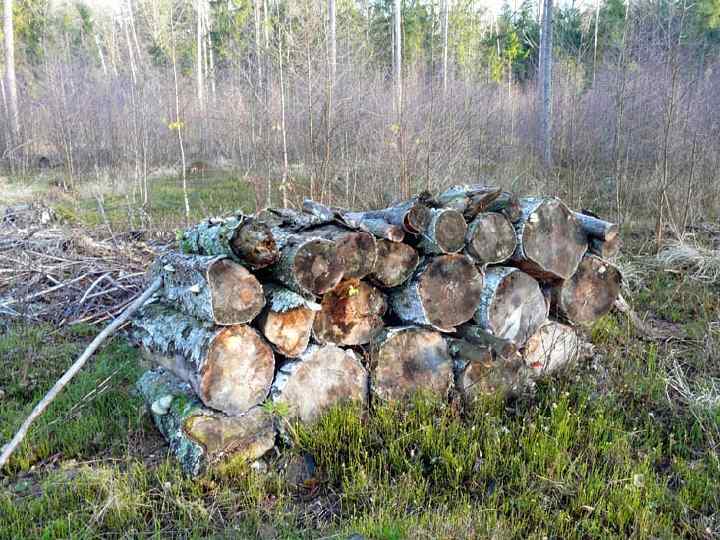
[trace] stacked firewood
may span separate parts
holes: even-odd
[[[179,234],[179,250],[159,256],[151,272],[163,282],[160,293],[137,313],[130,336],[157,367],[145,374],[137,385],[156,423],[187,472],[197,474],[211,464],[257,458],[274,446],[278,413],[287,420],[311,421],[332,405],[347,400],[398,400],[418,391],[447,395],[452,389],[468,401],[481,393],[517,391],[537,377],[576,360],[583,345],[577,329],[608,312],[619,294],[621,274],[609,260],[619,251],[618,227],[586,213],[575,213],[555,197],[520,198],[496,188],[481,186],[455,186],[435,197],[425,194],[382,210],[352,212],[305,201],[302,210],[270,209],[255,214],[206,221]]]

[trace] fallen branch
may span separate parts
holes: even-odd
[[[75,362],[63,375],[46,395],[35,407],[31,413],[23,423],[11,441],[3,447],[0,456],[0,470],[7,463],[11,455],[24,439],[33,421],[40,416],[62,390],[84,365],[91,356],[110,335],[127,321],[133,313],[143,305],[162,285],[162,278],[157,278],[133,303],[114,320],[96,337]]]

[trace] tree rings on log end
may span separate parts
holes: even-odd
[[[298,284],[305,290],[316,295],[321,295],[333,289],[342,278],[344,271],[344,266],[338,255],[335,243],[329,240],[319,239],[313,239],[305,242],[297,249],[292,265],[292,270]]]
[[[321,343],[332,343],[349,346],[369,343],[373,336],[384,327],[383,317],[388,307],[386,297],[380,290],[365,282],[353,279],[342,281],[334,290],[324,295],[321,304],[321,309],[316,315],[313,330],[315,338]]]
[[[516,236],[514,228],[505,215],[498,213],[482,213],[477,215],[468,227],[466,237],[466,252],[479,264],[499,264],[509,259],[514,253],[516,246]]]
[[[576,361],[580,353],[580,339],[574,328],[553,321],[549,321],[530,337],[523,350],[523,357],[525,365],[529,370],[532,377],[538,377],[557,370]]]
[[[244,325],[237,325],[223,328],[214,338],[209,348],[199,383],[198,394],[202,396],[206,405],[229,414],[240,414],[263,402],[267,396],[273,379],[275,365],[273,352],[267,342],[251,327]]]
[[[372,391],[384,399],[401,399],[416,391],[426,391],[444,396],[451,386],[453,376],[452,361],[449,354],[446,342],[440,333],[415,327],[402,327],[398,328],[387,328],[376,337],[371,346],[372,374]]]
[[[377,252],[376,241],[372,234],[365,232],[349,231],[335,239],[338,257],[340,258],[344,266],[344,279],[353,278],[362,279],[372,272],[374,267],[377,256]]]
[[[556,316],[561,317],[572,323],[580,324],[591,323],[609,312],[620,293],[622,278],[620,271],[613,265],[594,255],[586,255],[571,278],[556,285],[552,290],[553,309]]]
[[[403,221],[403,225],[406,231],[415,234],[420,234],[426,231],[432,217],[430,209],[426,206],[424,204],[416,203],[404,214]]]
[[[493,335],[511,342],[521,347],[547,319],[549,306],[537,281],[527,274],[516,268],[506,267],[493,267],[486,270],[482,297],[474,316],[475,321]]]
[[[404,243],[395,242],[384,239],[377,240],[377,256],[373,272],[370,277],[381,286],[387,288],[391,288],[396,287],[402,284],[410,278],[417,267],[419,262],[419,256],[417,250],[410,246]]]
[[[262,286],[255,276],[242,266],[228,259],[219,259],[208,268],[207,276],[210,287],[212,307],[216,323],[223,325],[240,324],[252,321],[261,311],[265,303],[265,299]]]
[[[280,368],[273,388],[274,402],[287,404],[289,408],[289,416],[305,422],[311,422],[331,407],[342,402],[356,400],[366,404],[368,399],[368,374],[352,350],[344,350],[334,345],[326,345],[322,347],[314,346],[298,360]]]
[[[523,217],[516,227],[518,244],[514,258],[519,267],[534,277],[541,279],[568,279],[573,275],[588,247],[587,237],[578,219],[559,199],[551,198],[539,199],[522,199]]]

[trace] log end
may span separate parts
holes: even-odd
[[[479,264],[499,264],[509,259],[514,253],[516,246],[516,236],[515,231],[511,223],[503,214],[495,213],[483,213],[477,215],[468,228],[466,236],[466,252]]]
[[[374,267],[377,256],[377,251],[376,242],[374,236],[367,232],[348,232],[335,240],[337,247],[337,253],[344,266],[344,279],[351,278],[362,279],[372,272]]]
[[[298,357],[305,351],[308,345],[316,312],[304,306],[301,306],[284,311],[275,311],[268,309],[261,319],[259,326],[268,341],[273,345],[279,353],[290,358]]]
[[[555,315],[563,318],[572,323],[581,324],[591,323],[609,312],[620,294],[622,282],[622,276],[617,267],[594,255],[586,255],[571,278],[558,285],[553,292],[553,310]]]
[[[231,249],[236,256],[241,260],[247,263],[252,269],[259,269],[267,267],[277,262],[279,258],[279,251],[270,227],[261,221],[253,219],[242,225],[232,239],[231,244]]]
[[[255,276],[241,265],[227,259],[220,259],[213,263],[208,270],[208,281],[210,285],[212,308],[216,324],[229,325],[246,323],[252,321],[261,311],[265,303],[265,299],[262,286]]]
[[[329,240],[321,239],[313,239],[303,243],[296,252],[292,265],[294,276],[300,286],[315,295],[321,295],[333,289],[341,281],[345,269],[342,261],[338,255],[335,243]]]
[[[371,279],[383,287],[390,288],[396,287],[402,284],[410,278],[417,267],[419,262],[419,256],[417,250],[406,244],[382,239],[377,241],[377,256]]]

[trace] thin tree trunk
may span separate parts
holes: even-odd
[[[552,65],[553,61],[552,54],[552,32],[553,0],[544,0],[540,49],[540,79],[541,85],[540,89],[541,119],[541,133],[543,156],[543,160],[547,166],[552,166]]]
[[[448,67],[448,43],[449,21],[449,0],[443,0],[443,11],[442,15],[443,19],[443,59],[442,74],[443,96],[445,96],[447,89]]]
[[[288,185],[289,168],[287,146],[286,115],[285,84],[284,86],[284,71],[283,67],[284,63],[283,40],[282,31],[278,40],[279,62],[279,68],[281,103],[281,127],[283,158],[283,170],[280,189],[284,208],[288,207]],[[279,4],[276,0],[276,10],[279,18],[280,17]]]
[[[17,143],[19,139],[19,115],[17,95],[17,89],[15,69],[14,44],[13,7],[13,0],[4,0],[4,28],[5,64],[5,83],[8,100],[9,118],[12,133],[13,143]]]
[[[179,145],[181,156],[181,173],[186,224],[189,224],[190,218],[190,209],[187,185],[186,159],[182,134],[183,125],[180,119],[179,86],[177,68],[176,39],[173,20],[174,14],[171,6],[170,16],[171,44],[171,57],[173,70],[175,97],[175,127],[177,131]]]
[[[197,98],[202,111],[204,108],[204,84],[203,61],[202,17],[202,0],[197,0],[196,9],[196,49],[196,70]]]
[[[335,0],[328,0],[329,33],[329,48],[330,78],[331,88],[334,84],[336,79],[337,63],[336,23],[336,5]]]
[[[600,0],[596,0],[595,11],[594,37],[593,56],[593,86],[595,85],[596,75],[597,58],[598,40],[599,15],[600,9]]]

